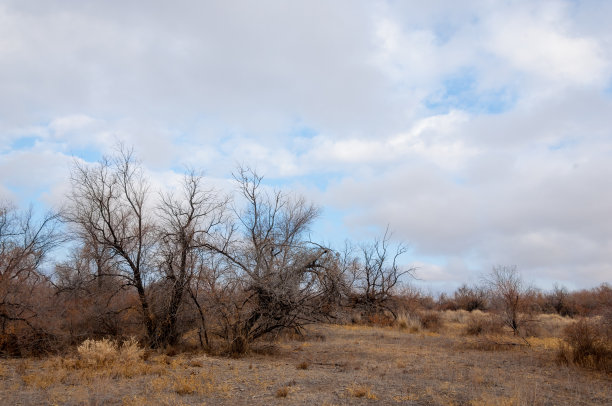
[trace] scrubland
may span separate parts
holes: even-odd
[[[346,242],[341,250],[310,239],[310,230],[320,211],[303,196],[267,186],[257,171],[239,166],[234,174],[235,193],[216,192],[197,170],[187,170],[179,187],[153,190],[132,150],[120,146],[116,154],[91,165],[74,162],[66,208],[42,216],[0,201],[0,404],[134,405],[223,404],[378,404],[507,405],[612,404],[612,287],[608,284],[573,292],[555,285],[552,291],[543,291],[524,281],[515,265],[496,265],[473,286],[462,285],[454,293],[426,294],[408,284],[416,269],[397,259],[409,251],[402,242],[394,242],[390,229],[369,241]],[[67,255],[64,259],[51,254],[61,247]]]
[[[282,404],[327,405],[361,404],[448,405],[612,405],[612,374],[603,370],[562,360],[563,348],[568,342],[560,338],[574,320],[556,315],[540,315],[534,318],[532,330],[525,338],[516,337],[484,312],[454,311],[431,312],[421,317],[402,315],[392,324],[384,326],[358,322],[344,325],[324,324],[310,326],[301,334],[284,334],[260,342],[240,358],[208,353],[186,347],[152,351],[142,349],[134,340],[118,343],[109,340],[87,341],[74,350],[61,355],[38,358],[13,358],[0,360],[0,397],[2,404],[133,405],[191,405]]]

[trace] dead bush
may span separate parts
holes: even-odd
[[[478,316],[473,316],[468,319],[466,324],[465,333],[467,335],[474,335],[476,336],[482,334],[500,334],[503,330],[503,322],[496,317],[484,316],[476,317]]]
[[[558,360],[562,363],[571,363],[586,368],[598,370],[610,373],[612,370],[612,335],[606,325],[605,320],[597,319],[590,320],[582,319],[564,328],[563,337],[565,342],[560,348],[558,354]]]
[[[425,329],[435,332],[439,331],[443,324],[443,322],[438,312],[431,312],[425,312],[419,315],[421,326]]]
[[[289,395],[290,391],[290,388],[286,386],[284,386],[282,387],[277,389],[276,393],[276,397],[279,398],[285,398]]]
[[[362,385],[354,384],[348,387],[347,386],[347,391],[350,396],[358,398],[364,398],[372,400],[377,400],[377,395],[373,392],[371,387],[368,385],[360,384]]]
[[[412,333],[417,333],[421,328],[421,324],[419,316],[415,314],[405,313],[399,315],[396,321],[397,325],[400,330],[407,330]]]
[[[132,363],[141,360],[144,356],[144,350],[140,348],[138,342],[135,338],[131,338],[125,341],[120,345],[112,340],[104,338],[100,340],[87,339],[76,349],[82,362],[86,365],[92,367],[103,367],[117,362],[126,363]]]
[[[385,327],[391,326],[394,324],[395,320],[392,315],[390,315],[383,313],[375,313],[367,316],[367,324],[374,326],[378,326]]]

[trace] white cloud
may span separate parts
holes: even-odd
[[[603,51],[595,38],[591,38],[568,32],[567,11],[555,3],[535,3],[533,8],[504,11],[495,15],[487,22],[490,35],[485,41],[487,51],[500,57],[520,72],[535,75],[534,80],[562,84],[600,84],[607,79],[610,72],[610,65],[604,58]]]
[[[0,194],[23,200],[37,196],[48,203],[58,204],[67,190],[67,174],[73,155],[90,161],[112,150],[118,141],[134,145],[157,186],[177,183],[176,169],[186,165],[203,169],[224,191],[236,163],[251,164],[274,183],[295,184],[340,218],[325,230],[361,236],[388,224],[413,247],[414,258],[433,283],[465,280],[497,263],[514,263],[541,279],[563,279],[575,284],[605,281],[612,267],[609,213],[612,141],[612,98],[608,92],[612,75],[612,30],[606,18],[609,2],[525,1],[500,2],[310,2],[206,3],[189,1],[140,3],[47,1],[39,4],[6,0],[0,7],[0,179]]]

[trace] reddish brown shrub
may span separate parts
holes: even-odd
[[[563,336],[565,343],[561,347],[558,354],[558,360],[563,363],[572,363],[586,368],[600,370],[608,373],[612,372],[612,336],[610,330],[604,320],[600,319],[592,320],[582,319],[564,328]]]

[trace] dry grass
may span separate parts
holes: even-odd
[[[561,363],[572,363],[582,367],[612,373],[612,331],[600,320],[588,320],[582,319],[567,326],[564,330],[563,338],[566,341],[559,347],[558,358]]]
[[[279,398],[285,398],[289,395],[290,391],[290,389],[288,386],[284,386],[276,390],[276,397]]]
[[[570,364],[561,366],[555,361],[561,341],[559,337],[528,337],[529,345],[505,331],[497,335],[484,332],[478,335],[465,335],[466,325],[472,317],[487,317],[478,313],[440,313],[443,323],[437,333],[425,330],[420,324],[416,332],[400,325],[381,327],[361,325],[337,326],[314,326],[307,331],[306,337],[326,336],[325,340],[284,337],[274,343],[275,353],[254,353],[239,359],[193,353],[173,356],[150,351],[146,357],[137,344],[89,343],[72,356],[20,360],[16,359],[0,360],[0,403],[29,405],[48,404],[78,405],[82,404],[129,405],[244,405],[308,404],[345,405],[373,404],[482,405],[592,405],[612,404],[612,376]],[[545,331],[557,331],[554,323],[566,324],[567,320],[551,320]],[[103,347],[97,354],[93,348]]]
[[[373,392],[371,387],[367,385],[363,384],[354,384],[348,387],[347,386],[347,391],[350,396],[357,398],[364,398],[372,400],[377,400],[377,396]]]

